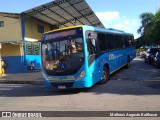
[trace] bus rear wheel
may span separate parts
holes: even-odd
[[[106,68],[104,68],[102,74],[103,72],[103,75],[101,79],[100,84],[105,84],[109,79],[109,70]]]
[[[125,67],[126,68],[128,69],[130,66],[130,58],[128,56],[127,61],[127,63]]]

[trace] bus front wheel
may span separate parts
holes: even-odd
[[[103,69],[103,74],[101,79],[100,84],[105,84],[109,79],[109,70],[106,68]]]

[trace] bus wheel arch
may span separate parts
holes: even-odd
[[[109,65],[107,64],[105,64],[103,68],[102,75],[103,73],[101,80],[100,79],[100,84],[104,84],[108,81],[109,81],[110,74],[109,69]]]

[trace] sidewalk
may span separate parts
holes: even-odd
[[[0,78],[0,83],[2,83],[6,84],[4,83],[9,84],[43,84],[43,80],[42,73],[40,72],[31,72],[27,73],[23,73],[11,74],[6,74],[2,75],[2,78]]]

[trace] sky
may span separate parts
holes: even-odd
[[[141,13],[149,12],[156,13],[156,12],[160,7],[160,0],[86,0],[86,1],[89,5],[91,8],[96,14],[100,20],[105,26],[107,28],[113,28],[122,30],[126,32],[134,34],[134,37],[137,38],[140,36],[137,32],[137,30],[140,26],[141,25],[141,21],[139,17]],[[53,1],[53,0],[9,0],[1,0],[0,8],[0,12],[4,12],[19,13],[46,3]]]

